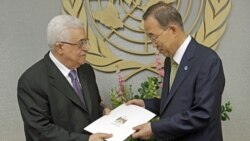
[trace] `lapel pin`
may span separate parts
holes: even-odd
[[[185,66],[184,68],[185,72],[188,68],[188,66]]]

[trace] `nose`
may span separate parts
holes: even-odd
[[[152,46],[155,48],[157,48],[157,43],[153,41],[152,42]]]
[[[85,51],[88,51],[89,49],[89,44],[86,44],[86,45],[81,48]]]

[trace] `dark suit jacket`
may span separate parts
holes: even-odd
[[[87,64],[82,65],[77,69],[79,78],[83,89],[84,97],[86,101],[87,108],[86,110],[70,84],[49,57],[47,53],[44,58],[35,64],[26,71],[19,80],[17,92],[19,105],[23,120],[26,138],[27,141],[87,141],[89,137],[89,133],[85,132],[83,128],[101,116],[102,110],[100,104],[101,100],[95,78],[94,72],[91,66]]]
[[[165,75],[161,99],[150,99],[144,101],[147,109],[159,115],[160,119],[161,120],[151,123],[152,130],[156,138],[163,141],[171,140],[178,141],[222,141],[222,134],[220,114],[221,106],[221,99],[225,83],[225,80],[221,61],[217,54],[212,50],[199,44],[193,39],[192,39],[187,48],[180,63],[173,85],[169,92],[169,83],[170,63],[170,59],[166,57],[165,64]]]

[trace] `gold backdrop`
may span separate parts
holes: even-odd
[[[135,58],[154,56],[155,50],[150,47],[151,43],[144,32],[143,25],[141,17],[144,11],[151,5],[156,3],[160,0],[63,0],[63,4],[62,13],[74,16],[80,19],[85,25],[89,40],[90,48],[87,57],[87,61],[97,70],[109,73],[115,72],[117,69],[122,70],[129,70],[129,73],[125,76],[125,80],[145,70],[148,70],[156,73],[154,61],[139,61]],[[183,17],[184,25],[188,34],[192,35],[198,42],[210,48],[215,49],[219,46],[219,41],[226,30],[227,22],[227,18],[231,10],[231,0],[161,0],[168,3],[170,3],[178,9]]]

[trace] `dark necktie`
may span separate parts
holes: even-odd
[[[70,77],[73,85],[73,89],[74,89],[77,95],[80,99],[84,105],[85,106],[86,106],[85,103],[83,96],[82,89],[78,80],[77,74],[76,70],[71,70],[69,74]]]

